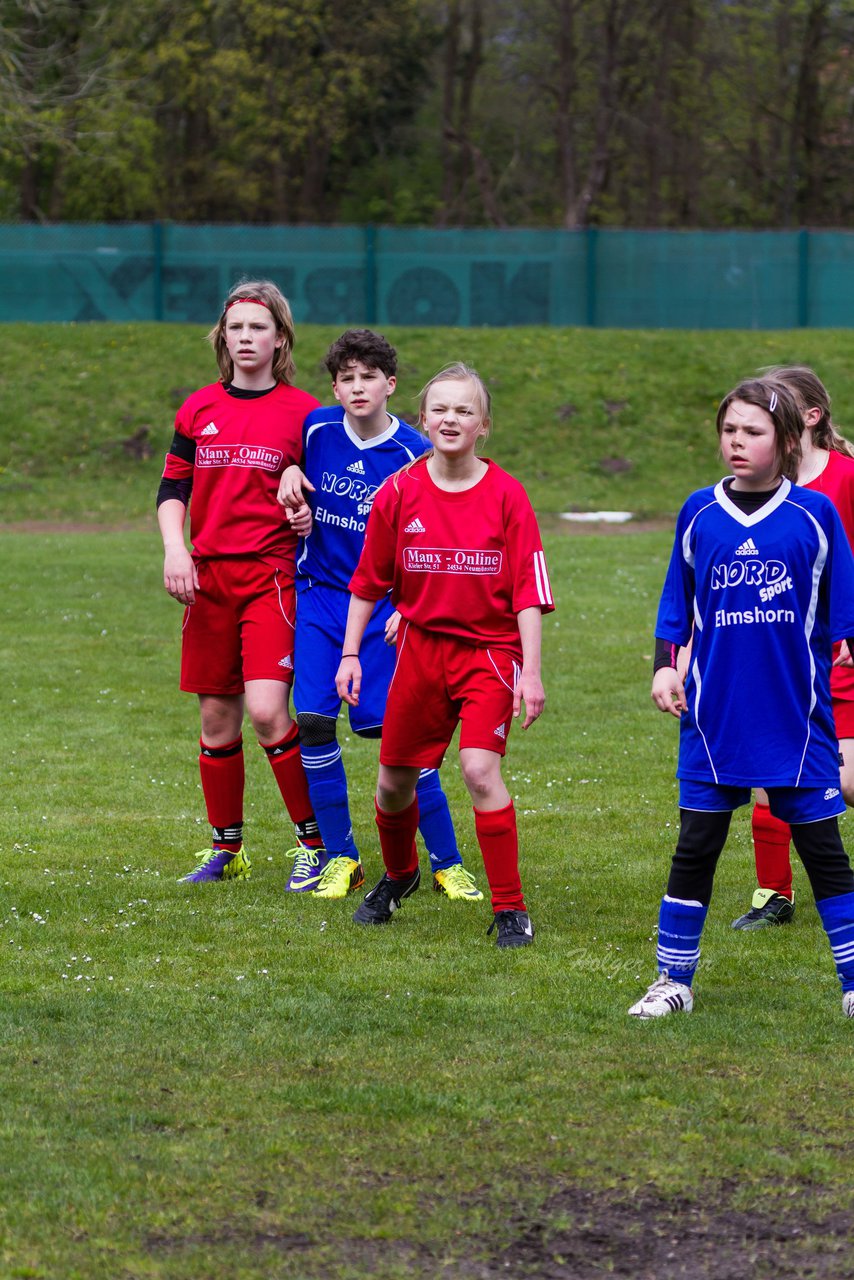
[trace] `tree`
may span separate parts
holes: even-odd
[[[118,68],[104,34],[118,15],[116,0],[2,0],[0,9],[0,147],[4,156],[7,187],[16,186],[18,216],[26,220],[57,217],[63,207],[65,166],[79,144],[79,117],[83,104],[106,91]]]

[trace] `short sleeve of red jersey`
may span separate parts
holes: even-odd
[[[184,480],[193,477],[196,445],[193,433],[194,411],[189,408],[191,402],[187,399],[178,411],[175,422],[175,434],[169,451],[166,455],[163,478],[171,480]]]
[[[390,589],[393,583],[397,545],[397,528],[400,500],[398,485],[405,482],[405,476],[393,476],[384,482],[374,497],[359,562],[349,584],[352,593],[362,599],[373,600],[381,599]]]
[[[508,491],[506,513],[506,535],[512,575],[513,609],[517,614],[524,609],[538,606],[543,614],[553,611],[555,607],[540,533],[535,515],[523,486],[519,485]]]

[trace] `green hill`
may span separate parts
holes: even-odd
[[[689,490],[719,477],[714,420],[718,400],[738,379],[774,362],[811,362],[833,391],[841,423],[854,396],[849,334],[841,331],[717,332],[563,330],[524,328],[511,330],[390,329],[387,335],[399,349],[400,381],[392,406],[403,417],[415,415],[419,388],[437,369],[456,358],[472,362],[486,378],[494,395],[494,429],[487,451],[525,483],[540,513],[617,507],[646,517],[672,516]],[[149,517],[177,406],[189,391],[215,378],[216,367],[202,330],[192,326],[95,324],[3,326],[0,378],[6,389],[0,453],[0,498],[3,522],[40,519],[116,523]],[[325,400],[330,386],[321,358],[338,329],[303,326],[297,332],[298,383]]]

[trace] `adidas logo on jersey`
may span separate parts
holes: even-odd
[[[829,787],[825,791],[823,799],[829,801],[839,796],[839,791],[837,788]]]
[[[494,730],[494,736],[496,736],[503,740],[506,740],[506,731],[505,726],[503,723]]]
[[[281,667],[289,670],[293,670],[293,664],[290,655],[286,655],[283,659],[279,660],[278,665]]]
[[[208,436],[218,434],[218,430],[214,423],[211,421],[203,428],[200,434],[203,436]]]
[[[752,538],[749,538],[738,547],[737,547],[734,554],[737,556],[743,556],[758,555],[759,552]]]
[[[404,533],[423,533],[427,531],[418,517],[415,517],[405,528]]]
[[[349,465],[346,470],[353,473],[363,475],[365,474],[365,469],[361,459],[358,459]]]

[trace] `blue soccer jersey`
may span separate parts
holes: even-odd
[[[349,582],[359,560],[372,501],[377,489],[388,476],[426,451],[428,443],[416,430],[391,415],[389,428],[380,435],[363,441],[352,429],[341,406],[317,409],[308,415],[303,426],[303,471],[315,487],[315,493],[309,495],[313,511],[313,529],[298,550],[296,586],[298,592],[317,584],[336,587],[349,595]]]
[[[839,786],[839,761],[829,685],[833,641],[854,634],[854,559],[837,513],[827,497],[784,480],[769,502],[747,515],[729,499],[723,483],[695,492],[682,508],[658,614],[656,636],[682,646],[693,636],[691,662],[685,688],[688,710],[681,715],[678,777],[737,786]]]

